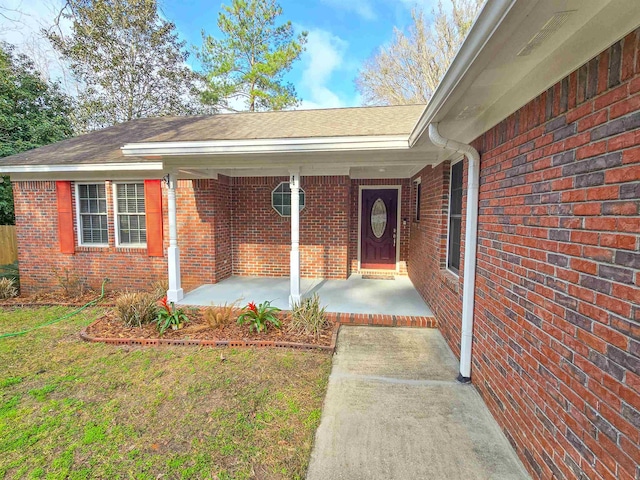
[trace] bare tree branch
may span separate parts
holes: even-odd
[[[451,0],[452,10],[449,14],[440,2],[433,13],[434,21],[430,24],[426,23],[423,9],[415,8],[412,12],[413,23],[406,34],[398,29],[394,29],[394,37],[390,45],[381,47],[377,53],[365,62],[356,79],[356,85],[363,98],[363,103],[369,105],[390,105],[427,103],[454,57],[484,0]]]

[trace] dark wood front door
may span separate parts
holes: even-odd
[[[396,269],[397,218],[398,198],[398,189],[362,189],[361,220],[361,268],[368,269]]]

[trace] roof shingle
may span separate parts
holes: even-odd
[[[403,106],[374,107],[313,110],[301,110],[184,117],[163,117],[138,119],[11,156],[0,160],[0,171],[2,165],[58,165],[127,162],[120,149],[126,143],[265,139],[354,136],[409,135],[424,109],[424,105]]]

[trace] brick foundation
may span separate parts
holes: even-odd
[[[634,32],[530,102],[473,143],[481,154],[478,264],[473,355],[473,381],[533,478],[640,479],[640,215],[640,30]],[[462,279],[443,271],[446,252],[448,164],[420,171],[423,196],[422,209],[425,220],[411,227],[409,275],[437,316],[439,325],[453,351],[459,352]]]

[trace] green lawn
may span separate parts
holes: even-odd
[[[0,478],[218,478],[297,478],[304,477],[330,371],[331,357],[325,353],[291,351],[199,349],[174,347],[161,349],[119,347],[81,342],[78,331],[100,315],[101,309],[92,309],[63,322],[34,331],[24,336],[0,340]],[[57,307],[0,311],[0,334],[23,329],[69,313],[70,309]]]

